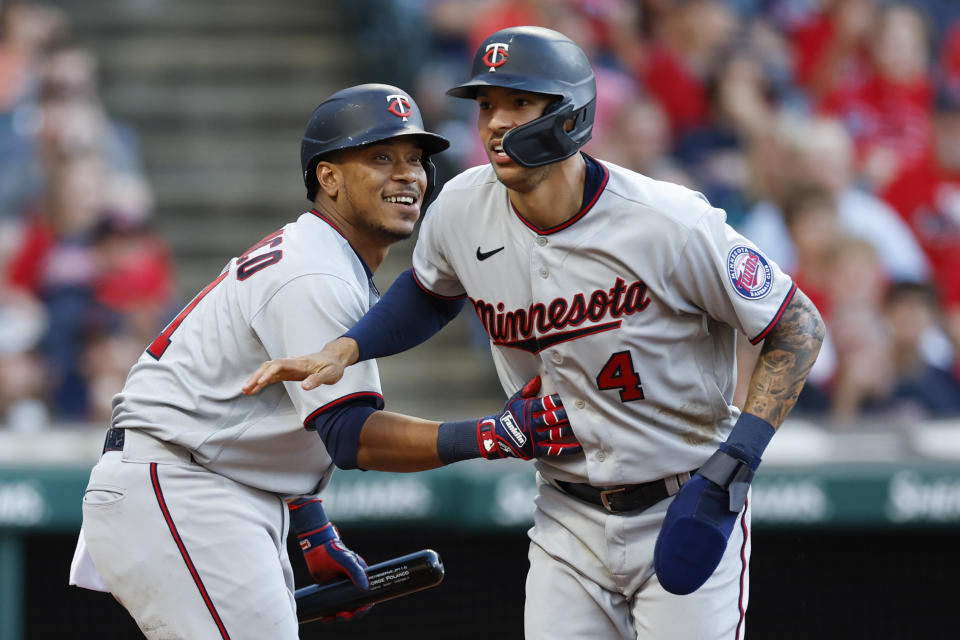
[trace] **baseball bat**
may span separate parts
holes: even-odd
[[[438,553],[427,549],[391,559],[368,567],[366,571],[370,584],[370,591],[364,591],[354,586],[348,578],[322,585],[312,585],[297,589],[295,594],[299,624],[303,624],[336,614],[341,611],[348,611],[401,596],[432,587],[440,583],[444,576],[444,568]]]

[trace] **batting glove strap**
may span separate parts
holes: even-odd
[[[477,422],[475,431],[478,450],[481,455],[488,459],[500,459],[509,456],[530,459],[522,453],[522,448],[526,443],[526,438],[513,421],[511,425],[516,436],[509,441],[504,440],[498,435],[497,422],[500,416],[491,416],[482,418]]]
[[[292,526],[296,532],[313,531],[318,530],[329,524],[329,520],[326,515],[322,505],[322,500],[318,498],[303,498],[292,501],[288,505]]]
[[[698,471],[699,475],[714,483],[729,493],[728,507],[730,512],[739,513],[745,504],[750,484],[755,474],[755,470],[760,463],[760,459],[749,455],[734,447],[723,444],[707,461]]]

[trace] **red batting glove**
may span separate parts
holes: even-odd
[[[369,580],[366,573],[367,564],[362,557],[344,545],[335,526],[329,521],[323,509],[321,500],[316,498],[297,500],[289,504],[292,525],[297,533],[298,542],[311,575],[317,584],[325,584],[347,576],[358,589],[369,590]],[[374,605],[369,605],[359,609],[339,612],[334,616],[323,618],[323,622],[339,620],[348,620],[364,615]]]
[[[527,460],[541,457],[570,455],[582,452],[582,447],[574,439],[574,434],[558,394],[538,398],[542,380],[537,375],[508,400],[503,410],[498,414],[482,418],[478,421],[476,431],[480,454],[489,459],[515,457]]]

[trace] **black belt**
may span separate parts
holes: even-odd
[[[114,428],[110,427],[107,431],[104,445],[102,453],[105,453],[109,451],[122,451],[124,446],[125,436],[125,430],[121,428]]]
[[[645,483],[602,488],[583,483],[572,483],[555,480],[556,485],[565,492],[587,503],[602,507],[611,513],[619,513],[643,510],[677,493],[678,489],[697,471],[695,470]]]

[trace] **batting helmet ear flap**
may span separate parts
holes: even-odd
[[[430,199],[433,193],[436,183],[437,171],[436,166],[429,156],[424,155],[422,162],[427,178],[427,186],[421,200],[421,211],[425,205],[430,204]]]
[[[548,106],[543,116],[512,129],[505,134],[502,142],[503,150],[517,163],[527,168],[537,167],[563,160],[573,155],[591,138],[593,118],[595,109],[595,100],[575,111],[570,101],[565,100]],[[567,126],[572,120],[572,127]]]

